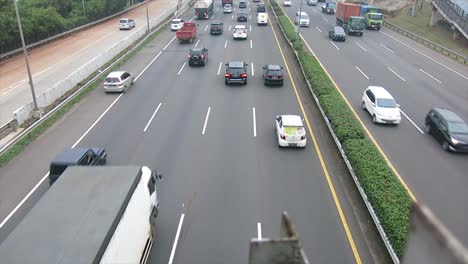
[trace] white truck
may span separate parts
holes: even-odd
[[[145,166],[75,166],[69,167],[0,245],[0,263],[16,264],[33,263],[37,264],[64,263],[69,264],[80,263],[146,263],[153,241],[153,232],[155,228],[155,220],[159,207],[156,189],[156,182],[162,177]]]
[[[213,0],[197,0],[194,5],[195,15],[197,19],[209,19],[209,18],[213,13]]]

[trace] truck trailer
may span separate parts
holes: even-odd
[[[146,166],[124,166],[120,167],[98,166],[89,167],[85,166],[73,166],[67,168],[60,177],[0,245],[0,263],[17,264],[32,263],[39,264],[126,263],[145,263],[153,242],[153,232],[155,228],[155,219],[159,209],[156,188],[156,180],[162,178]]]
[[[197,0],[194,5],[195,15],[196,19],[209,19],[210,17],[213,13],[213,0]]]
[[[339,2],[337,6],[336,15],[336,24],[341,27],[345,30],[346,34],[356,34],[362,36],[365,28],[365,18],[360,16],[360,6],[352,3]]]

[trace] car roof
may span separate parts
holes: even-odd
[[[120,18],[120,20],[129,20],[131,18]]]
[[[283,126],[303,126],[303,123],[301,117],[297,115],[282,115],[282,122]]]
[[[224,7],[230,7],[232,5],[230,4],[225,4]]]
[[[335,29],[339,29],[343,30],[344,29],[340,26],[332,26],[334,30]]]
[[[124,71],[115,71],[110,73],[106,76],[109,78],[115,77],[119,77],[124,73],[126,72]]]
[[[434,110],[438,112],[441,115],[448,121],[458,122],[462,122],[465,123],[465,121],[456,114],[453,112],[447,109],[443,108],[434,108]]]
[[[220,21],[214,21],[210,23],[213,25],[219,25],[223,23]]]
[[[204,49],[200,47],[195,47],[193,48],[189,51],[193,51],[200,52]]]
[[[171,20],[175,22],[178,21],[182,21],[182,19],[178,18],[174,19]]]
[[[76,162],[80,160],[86,153],[86,152],[90,150],[90,148],[67,148],[60,153],[53,159],[51,163],[54,164],[67,164]]]
[[[281,66],[272,64],[268,64],[267,67],[268,70],[281,70]]]
[[[232,68],[240,68],[244,67],[244,62],[242,61],[230,61],[228,64],[229,67]]]
[[[379,86],[369,86],[368,89],[370,89],[376,97],[377,98],[382,98],[393,99],[392,95],[384,88]]]

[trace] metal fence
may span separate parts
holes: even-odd
[[[386,21],[384,21],[384,25],[397,32],[408,37],[421,43],[433,49],[434,50],[453,58],[463,63],[463,64],[467,64],[468,58],[463,55],[460,54],[449,49],[439,45],[427,39],[420,36],[400,27]],[[439,0],[441,1],[445,1],[447,0]]]
[[[464,10],[458,5],[449,0],[433,0],[432,3],[444,16],[448,21],[455,25],[460,32],[466,37],[468,38],[468,13]]]

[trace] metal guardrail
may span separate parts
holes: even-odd
[[[16,131],[18,128],[18,123],[16,119],[13,119],[11,120],[2,126],[0,128],[0,139],[4,138],[12,132]]]
[[[132,10],[148,2],[148,0],[143,2],[142,2],[135,5],[127,9],[121,11],[112,15],[105,17],[93,22],[80,26],[53,36],[27,45],[26,48],[29,49],[56,39],[67,35],[81,30],[95,25],[97,24],[113,18],[127,12]],[[22,48],[21,48],[2,54],[0,54],[0,60],[6,58],[22,51]]]
[[[432,49],[450,57],[452,57],[457,60],[463,62],[463,64],[467,64],[468,58],[460,54],[449,49],[439,45],[427,39],[409,31],[393,24],[386,21],[384,21],[384,25],[393,30],[397,31],[397,32],[421,43]]]
[[[296,50],[294,50],[293,45],[286,37],[286,35],[282,27],[280,25],[279,27],[290,46],[294,51],[297,61],[299,62],[300,66],[303,76],[306,81],[308,88],[311,93],[328,128],[340,153],[357,188],[379,233],[382,239],[393,262],[393,263],[398,264],[401,262],[400,261],[388,238],[388,237],[372,205],[368,199],[366,194],[359,181],[345,152],[342,147],[340,142],[333,129],[330,122],[323,109],[318,98],[314,92],[310,83],[307,79],[304,71],[303,66],[299,58],[299,55]],[[270,5],[274,15],[277,22],[278,18],[274,10]],[[302,41],[305,41],[302,36],[301,34]]]
[[[446,19],[450,22],[468,39],[468,13],[463,10],[460,6],[449,0],[432,0],[432,4],[438,9],[438,11],[442,13]]]

